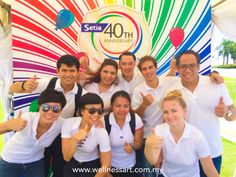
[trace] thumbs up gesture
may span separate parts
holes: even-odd
[[[35,90],[38,86],[37,78],[35,74],[33,77],[27,80],[22,83],[22,87],[25,91],[30,93]]]
[[[156,135],[154,130],[152,127],[151,132],[147,139],[146,140],[146,146],[153,149],[161,149],[164,143],[164,139],[161,137]]]
[[[132,147],[133,146],[129,143],[125,142],[124,146],[124,150],[129,154],[131,154],[133,150]]]
[[[90,130],[89,131],[89,126],[86,124],[83,128],[78,131],[73,137],[73,139],[77,141],[77,143],[83,143],[83,142],[86,138]]]
[[[148,95],[144,95],[144,94],[140,92],[141,95],[143,100],[143,104],[146,106],[147,106],[151,105],[154,101],[154,99],[152,95],[151,94],[151,93],[146,94]]]
[[[215,114],[219,117],[225,117],[227,113],[228,109],[224,102],[223,97],[221,97],[218,104],[215,108]]]
[[[10,121],[6,122],[6,125],[8,130],[19,131],[25,128],[27,124],[27,121],[21,117],[22,115],[22,111],[20,110],[17,117],[9,120]]]

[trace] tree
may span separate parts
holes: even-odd
[[[235,62],[236,58],[236,43],[232,42],[233,41],[226,40],[224,39],[221,44],[220,46],[221,48],[219,51],[219,55],[223,56],[223,65],[226,64],[230,63],[229,62],[229,55],[231,54],[232,59],[233,58],[235,64],[236,60]]]

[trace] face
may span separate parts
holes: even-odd
[[[116,119],[125,119],[130,110],[130,102],[124,97],[119,96],[119,97],[116,98],[112,104],[112,110],[114,114]]]
[[[192,83],[198,81],[198,77],[199,75],[198,73],[199,69],[199,65],[196,58],[193,54],[185,54],[181,56],[179,66],[177,68],[181,78],[182,82],[187,84],[188,83]]]
[[[62,64],[60,68],[59,69],[58,71],[57,69],[57,73],[61,81],[62,86],[69,85],[74,85],[74,84],[77,80],[78,73],[79,73],[76,67],[77,66],[68,67],[67,65],[63,64]]]
[[[51,124],[56,120],[57,120],[62,110],[61,104],[52,102],[48,103],[45,103],[41,105],[39,109],[40,117],[40,121],[43,123],[47,124]]]
[[[119,61],[119,66],[122,74],[124,78],[125,77],[133,77],[134,73],[134,70],[136,63],[133,57],[134,56],[127,55],[123,55],[121,58],[120,63]]]
[[[106,85],[112,85],[114,82],[117,76],[117,72],[115,68],[113,66],[109,65],[106,65],[108,66],[104,66],[101,71],[100,74],[101,82]]]
[[[95,125],[101,117],[101,116],[103,112],[102,105],[100,104],[88,104],[86,105],[85,105],[83,109],[81,111],[82,117],[84,121],[90,125]]]
[[[152,80],[156,79],[156,71],[157,69],[154,65],[152,61],[148,61],[144,62],[141,66],[141,70],[140,70],[142,74],[146,81],[154,81]]]
[[[184,118],[186,113],[186,109],[181,106],[177,100],[171,100],[169,101],[164,101],[162,106],[163,114],[163,115],[165,122],[171,126],[176,126],[180,125],[184,122]]]

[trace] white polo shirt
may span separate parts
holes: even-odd
[[[207,141],[202,133],[196,128],[185,122],[185,127],[182,136],[176,144],[170,130],[170,126],[166,123],[161,124],[155,127],[155,134],[164,138],[163,153],[163,158],[162,171],[165,177],[200,177],[199,166],[198,162],[200,158],[206,157],[210,155],[210,150]]]
[[[130,143],[134,143],[134,137],[130,127],[129,121],[130,123],[131,118],[130,114],[127,115],[123,126],[121,129],[117,124],[114,115],[113,111],[109,117],[109,121],[111,125],[111,129],[110,136],[109,134],[112,150],[112,167],[119,168],[127,168],[132,167],[135,165],[136,161],[135,151],[132,152],[132,154],[128,154],[124,149],[124,146],[125,142]],[[135,130],[138,130],[142,128],[143,124],[141,119],[136,113],[135,116]]]
[[[62,111],[61,116],[64,118],[69,118],[74,116],[75,106],[75,95],[77,94],[78,88],[76,83],[74,84],[74,88],[70,91],[65,94],[63,87],[62,89],[60,82],[61,84],[60,78],[58,78],[55,85],[55,90],[63,92],[64,96],[65,96],[66,100],[67,101],[65,106]],[[52,78],[41,78],[43,79],[38,79],[37,82],[39,83],[37,88],[32,92],[35,93],[40,93],[44,91],[47,87],[51,79]],[[85,95],[83,94],[87,93],[83,88],[82,90],[82,94],[80,95]]]
[[[23,114],[22,117],[23,118],[27,121],[27,125],[24,129],[20,131],[15,133],[4,146],[3,152],[2,155],[3,160],[4,160],[11,163],[29,163],[37,161],[43,158],[44,156],[44,148],[50,146],[53,141],[59,134],[61,130],[61,126],[63,121],[63,119],[59,117],[52,125],[48,131],[46,132],[38,139],[36,137],[37,132],[36,132],[39,120],[39,113],[28,112],[28,113]]]
[[[199,76],[199,82],[196,88],[193,92],[184,87],[180,81],[175,85],[168,90],[178,89],[180,90],[185,101],[187,105],[187,117],[186,121],[192,125],[198,128],[203,133],[207,140],[209,144],[213,158],[221,155],[223,150],[220,133],[220,126],[219,117],[216,116],[215,112],[215,108],[218,104],[220,100],[220,97],[223,97],[224,102],[226,106],[232,105],[233,103],[231,99],[228,91],[225,84],[216,84],[211,81],[209,77],[205,76]]]
[[[130,96],[132,99],[132,95],[135,88],[136,87],[140,84],[144,82],[145,81],[141,73],[139,72],[135,72],[133,77],[131,81],[129,82],[125,80],[120,72],[118,74],[119,84],[118,84],[121,89],[126,91]]]
[[[81,148],[79,145],[74,155],[72,156],[79,162],[86,162],[94,160],[98,158],[99,158],[99,152],[107,152],[111,150],[110,143],[107,131],[103,128],[98,128],[94,126],[93,126],[90,131]],[[72,118],[65,120],[62,126],[62,130],[61,135],[62,138],[71,138],[77,131],[78,133],[79,128],[82,118],[80,117],[74,117],[76,118]]]
[[[177,82],[179,78],[173,77],[157,77],[159,78],[159,82],[158,87],[154,89],[150,87],[144,82],[142,83],[134,89],[134,91],[132,99],[132,109],[135,110],[142,104],[143,100],[141,95],[140,92],[144,94],[142,95],[148,95],[146,94],[151,93],[152,97],[154,98],[154,102],[146,108],[146,109],[142,117],[142,118],[144,125],[144,138],[146,138],[150,133],[151,128],[155,127],[155,126],[160,124],[163,123],[163,119],[162,114],[161,105],[160,105],[166,91],[168,89]]]
[[[86,84],[84,87],[86,91],[98,94],[102,99],[104,103],[104,109],[105,113],[108,113],[110,111],[111,103],[111,98],[114,93],[121,90],[121,88],[119,86],[112,84],[110,88],[105,92],[101,93],[99,91],[98,83],[92,82],[94,83]]]

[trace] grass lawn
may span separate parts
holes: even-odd
[[[225,82],[226,85],[230,93],[230,94],[235,106],[236,106],[236,88],[235,90],[236,83],[236,79],[234,78],[224,78]]]

